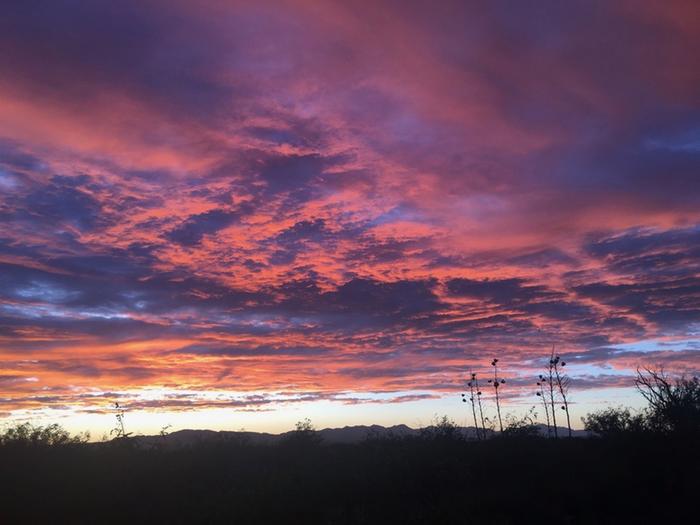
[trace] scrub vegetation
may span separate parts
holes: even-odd
[[[299,422],[294,430],[273,444],[262,444],[239,438],[195,442],[186,445],[166,446],[169,435],[162,433],[156,446],[144,446],[121,429],[129,415],[118,409],[119,436],[107,441],[89,444],[85,435],[71,436],[59,426],[37,427],[27,423],[5,429],[0,435],[0,463],[3,473],[0,494],[0,523],[302,523],[306,524],[403,523],[575,523],[579,524],[673,522],[694,511],[700,463],[700,381],[696,378],[670,378],[661,370],[639,370],[636,385],[649,404],[643,411],[610,408],[584,417],[589,438],[568,438],[567,429],[560,429],[560,439],[547,439],[554,428],[535,424],[531,414],[521,419],[505,418],[503,433],[483,428],[476,399],[466,399],[476,430],[466,433],[447,417],[437,418],[434,424],[413,435],[370,435],[354,444],[324,443],[309,419]],[[552,370],[553,385],[546,374],[539,384],[540,398],[555,390],[562,396],[556,371]],[[476,376],[471,375],[470,398],[477,394]]]

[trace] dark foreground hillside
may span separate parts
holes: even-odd
[[[1,446],[0,523],[232,523],[236,524],[317,523],[331,524],[378,523],[600,524],[609,523],[694,523],[698,510],[699,449],[693,440],[647,435],[634,435],[603,439],[570,439],[550,440],[532,437],[497,437],[484,442],[466,441],[456,435],[435,433],[414,437],[369,440],[355,444],[318,444],[311,433],[270,446],[237,440],[196,444],[173,449],[136,447],[126,439],[103,444],[73,444],[49,447]]]

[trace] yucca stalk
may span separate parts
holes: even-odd
[[[485,439],[486,437],[486,432],[485,419],[483,413],[483,408],[481,400],[482,393],[479,387],[478,378],[475,372],[474,377],[474,383],[477,395],[477,402],[479,409],[479,413],[481,422],[482,434]]]
[[[116,411],[115,418],[116,416],[117,423],[115,427],[111,432],[115,434],[117,438],[124,438],[130,435],[126,433],[124,423],[124,417],[125,413],[124,408],[120,406],[116,401],[114,407]]]
[[[568,379],[564,376],[563,378],[560,372],[560,366],[562,367],[567,366],[565,362],[561,360],[559,356],[555,356],[553,365],[556,381],[563,403],[562,409],[564,409],[566,414],[568,432],[568,436],[572,438],[572,430],[570,420],[570,416],[566,394]]]
[[[476,374],[472,372],[471,375],[471,380],[467,383],[469,387],[469,399],[471,406],[472,411],[475,430],[476,435],[477,439],[481,440],[482,438],[481,431],[478,424],[476,412],[475,387],[474,382],[476,378]],[[466,403],[465,395],[466,394],[462,394],[462,401]]]
[[[545,379],[543,375],[539,375],[540,380],[536,383],[540,390],[535,394],[540,397],[544,408],[546,417],[547,433],[548,438],[551,437],[551,426],[549,414],[549,409],[548,402],[546,398],[544,387]]]
[[[500,432],[503,432],[502,418],[500,409],[499,388],[500,384],[504,384],[505,380],[498,378],[497,364],[499,360],[496,358],[494,358],[491,364],[494,368],[494,379],[488,382],[493,382],[497,411]]]
[[[556,417],[555,399],[554,382],[554,347],[552,347],[552,351],[548,367],[548,375],[547,379],[549,390],[549,401],[551,404],[551,410],[553,427],[555,439],[558,438],[558,431]]]

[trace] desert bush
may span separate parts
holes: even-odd
[[[630,409],[621,407],[617,408],[612,407],[589,414],[582,418],[585,430],[599,437],[612,437],[643,432],[648,430],[647,419],[648,415],[646,411],[635,414],[630,411]]]
[[[86,443],[89,438],[89,433],[72,435],[66,430],[58,424],[52,424],[45,426],[36,426],[29,422],[14,425],[7,428],[0,435],[0,446],[55,446]]]
[[[443,416],[434,418],[432,425],[421,429],[419,434],[422,439],[444,441],[456,441],[460,440],[464,437],[456,423],[447,416]]]
[[[535,423],[536,418],[536,414],[533,406],[525,415],[519,418],[515,416],[511,415],[506,416],[506,425],[500,436],[507,438],[533,438],[540,437],[540,433],[539,429]]]
[[[294,430],[286,435],[283,441],[286,445],[302,447],[318,445],[322,439],[313,425],[310,419],[306,418],[305,419],[297,422]]]

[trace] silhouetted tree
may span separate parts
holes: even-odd
[[[648,432],[694,438],[700,434],[700,380],[696,377],[689,379],[683,377],[673,380],[668,378],[662,367],[657,369],[645,368],[637,370],[635,385],[649,405],[638,414],[633,414],[628,408],[611,408],[590,414],[581,419],[586,429],[599,436],[612,436],[626,434]]]
[[[644,368],[637,370],[636,387],[649,405],[647,424],[654,431],[665,433],[672,433],[693,436],[700,434],[700,380],[697,376],[690,379],[682,377],[674,381],[669,380],[661,366],[657,369]]]

